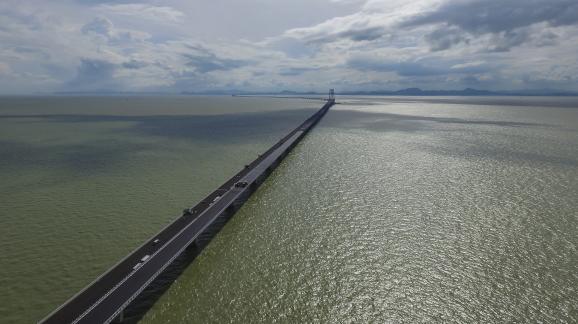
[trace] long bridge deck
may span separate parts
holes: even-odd
[[[227,212],[234,212],[251,194],[291,150],[324,115],[335,102],[332,98],[323,107],[255,160],[192,208],[188,209],[183,215],[171,223],[127,256],[41,321],[46,324],[59,323],[108,323],[112,321],[188,247],[220,217]]]

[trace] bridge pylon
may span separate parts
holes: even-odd
[[[334,89],[329,89],[328,101],[334,101],[335,99],[335,94]]]

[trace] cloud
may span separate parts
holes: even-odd
[[[193,68],[200,73],[206,73],[216,71],[227,71],[242,67],[249,64],[249,62],[244,60],[225,58],[220,57],[206,48],[199,46],[189,46],[189,50],[193,50],[189,53],[183,54],[183,56],[186,60],[186,65]]]
[[[530,35],[529,31],[522,29],[516,29],[518,30],[507,31],[494,35],[491,39],[491,43],[488,50],[492,52],[504,52],[508,51],[513,47],[520,45],[524,43],[530,39]]]
[[[460,0],[445,3],[435,10],[417,15],[406,20],[401,26],[406,27],[411,27],[435,24],[444,24],[448,26],[455,26],[465,31],[478,34],[491,33],[496,33],[513,30],[517,28],[524,27],[543,22],[553,26],[573,25],[578,23],[578,2],[573,0]]]
[[[491,69],[486,62],[480,61],[474,61],[476,62],[471,62],[455,64],[450,67],[451,71],[461,73],[482,73],[487,72]]]
[[[291,29],[284,33],[284,37],[296,39],[313,44],[323,44],[338,41],[344,39],[356,42],[377,40],[383,36],[385,28],[377,15],[369,15],[365,13],[358,13],[348,16],[335,18],[318,25],[311,27]]]
[[[312,67],[289,67],[287,68],[283,68],[279,71],[279,75],[286,76],[296,76],[301,75],[308,72],[314,71],[318,71],[319,69],[320,68]]]
[[[368,41],[375,40],[383,36],[383,29],[380,27],[366,27],[366,28],[346,30],[336,34],[336,38],[346,38],[355,41]]]
[[[147,62],[135,60],[136,59],[132,59],[132,60],[122,63],[122,67],[126,68],[127,69],[140,69],[145,67],[149,65]]]
[[[297,39],[310,43],[316,44],[320,44],[343,41],[343,40],[355,42],[374,41],[399,32],[398,26],[403,20],[412,15],[422,12],[424,8],[430,7],[439,0],[416,0],[412,1],[398,0],[370,0],[365,2],[361,10],[355,13],[345,16],[333,18],[314,26],[290,29],[283,34],[286,37]]]
[[[96,17],[90,22],[84,25],[80,30],[85,34],[90,34],[92,33],[104,36],[108,38],[112,36],[114,32],[114,25],[109,19],[101,17]]]
[[[49,54],[44,51],[40,49],[33,48],[24,46],[17,46],[12,49],[15,53],[21,54],[19,55],[26,56],[42,60],[48,60],[51,58],[50,54]]]
[[[115,27],[111,20],[105,17],[96,17],[90,22],[82,26],[81,31],[85,35],[101,37],[103,39],[113,44],[123,44],[125,45],[132,42],[140,42],[150,37],[149,34],[137,31],[120,30]]]
[[[306,43],[320,45],[342,41],[361,42],[378,41],[385,38],[389,41],[395,41],[413,35],[414,39],[422,37],[429,45],[431,51],[443,51],[458,45],[476,45],[483,40],[487,44],[479,45],[489,52],[503,52],[527,42],[539,42],[529,34],[535,34],[535,29],[529,29],[542,24],[549,28],[578,24],[578,2],[572,0],[419,0],[409,3],[401,1],[369,0],[362,10],[353,14],[328,20],[315,26],[292,29],[284,33],[284,37],[300,40]],[[492,35],[481,40],[482,35]],[[552,42],[542,42],[542,47]],[[414,30],[422,28],[422,32]]]
[[[79,91],[90,90],[100,90],[98,91],[116,89],[118,85],[118,82],[114,80],[114,73],[118,67],[114,64],[107,61],[96,59],[82,58],[75,77],[67,84],[68,88]]]
[[[430,51],[440,51],[448,49],[451,47],[460,43],[469,43],[469,38],[465,37],[463,32],[455,28],[450,27],[448,28],[441,28],[433,31],[425,36],[425,40],[426,39],[430,45]]]
[[[77,2],[83,4],[95,5],[97,4],[116,3],[116,4],[121,3],[132,3],[145,2],[147,1],[131,0],[74,0]]]
[[[347,67],[361,71],[395,72],[398,76],[407,77],[424,77],[457,74],[476,74],[488,72],[491,68],[483,61],[459,63],[453,64],[442,59],[435,60],[409,61],[393,61],[377,57],[373,57],[365,55],[351,57],[346,63]]]
[[[399,26],[403,28],[414,28],[426,26],[435,26],[435,30],[426,37],[433,51],[444,50],[463,42],[468,43],[470,39],[490,34],[489,43],[487,47],[488,51],[497,52],[503,52],[508,51],[513,47],[523,44],[533,39],[530,35],[533,27],[540,24],[544,27],[558,27],[578,24],[578,2],[574,0],[461,0],[447,2],[435,9],[406,18]]]
[[[559,35],[551,31],[544,31],[540,33],[539,33],[535,36],[536,42],[536,46],[540,47],[545,46],[552,46],[556,44],[558,39],[559,39]]]
[[[352,58],[347,61],[347,67],[362,71],[394,72],[401,76],[424,76],[441,75],[447,72],[434,66],[427,66],[419,62],[394,62],[361,56]]]
[[[128,4],[103,4],[95,8],[108,14],[126,16],[132,16],[157,22],[167,23],[172,22],[178,22],[185,16],[184,13],[171,7],[163,6],[156,6],[147,4],[132,3]]]
[[[2,0],[0,4],[0,56],[4,78],[0,79],[0,92],[62,91],[81,91],[112,89],[123,91],[162,91],[244,89],[251,91],[292,89],[299,90],[323,90],[330,85],[343,89],[397,89],[407,87],[440,88],[460,88],[471,85],[497,90],[517,88],[532,85],[565,89],[578,89],[578,56],[575,45],[578,41],[577,0],[414,0],[299,0],[264,4],[262,0],[203,2],[172,0],[168,2],[151,1],[73,0],[46,2],[39,0]],[[266,8],[283,15],[262,15]],[[311,8],[328,8],[313,13]]]
[[[8,74],[10,71],[10,67],[5,64],[0,62],[0,76]]]

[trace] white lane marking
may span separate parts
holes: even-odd
[[[260,166],[264,171],[266,168],[262,168],[265,162],[270,161],[268,164],[272,163],[277,158],[293,143],[294,143],[303,132],[304,131],[297,131],[291,138],[287,140],[267,157],[267,158],[262,161],[250,172],[241,179],[249,178]],[[125,277],[92,305],[76,319],[71,323],[76,324],[81,320],[89,313],[93,310],[107,298],[138,271],[142,269],[142,266],[134,270],[133,270]],[[202,215],[206,214],[215,206],[211,206],[202,213],[176,234],[159,249],[151,255],[150,260],[163,250],[178,237],[199,219],[200,219]],[[208,227],[225,209],[229,207],[240,194],[233,192],[234,198],[216,213],[214,217],[203,227],[201,229],[193,239],[191,239],[187,245]],[[163,269],[169,264],[182,252],[183,248],[161,267]],[[221,197],[223,198],[231,193],[231,188]],[[156,274],[150,277],[156,277]],[[147,283],[143,286],[149,285]]]

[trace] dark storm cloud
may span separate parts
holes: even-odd
[[[475,0],[467,1],[449,2],[433,11],[412,17],[401,24],[402,27],[417,27],[427,25],[443,25],[426,36],[432,51],[444,50],[463,42],[468,42],[470,37],[488,34],[494,34],[488,47],[489,52],[504,52],[529,41],[532,39],[527,27],[540,23],[545,23],[551,26],[561,26],[578,24],[578,1],[573,0]],[[542,46],[554,44],[554,37],[546,42],[537,41]]]
[[[456,26],[463,30],[474,33],[497,33],[531,25],[537,23],[546,22],[553,26],[578,24],[578,1],[573,0],[476,0],[474,1],[465,1],[451,2],[443,5],[434,11],[411,18],[404,22],[402,26],[417,26],[441,23],[451,26]]]

